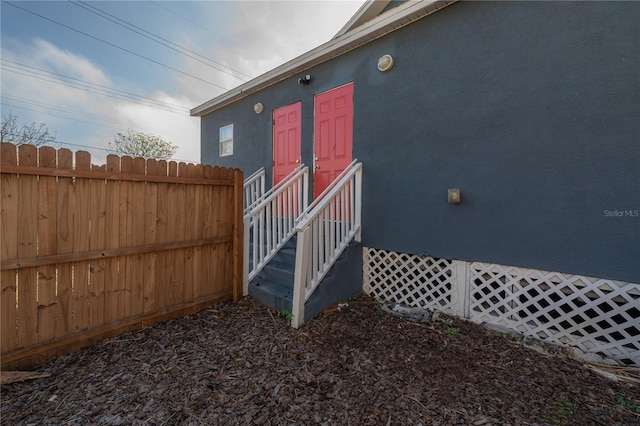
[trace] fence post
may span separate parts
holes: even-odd
[[[233,173],[234,183],[234,219],[233,248],[233,301],[238,302],[244,294],[244,265],[247,254],[242,252],[245,247],[245,239],[243,230],[244,226],[243,218],[244,206],[243,198],[244,194],[243,177],[243,172],[239,169],[234,169]]]

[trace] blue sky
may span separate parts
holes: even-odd
[[[200,160],[199,118],[189,117],[188,110],[331,39],[364,2],[363,0],[234,1],[10,1],[1,3],[1,106],[3,117],[12,112],[20,123],[44,123],[57,138],[59,147],[89,151],[97,164],[104,162],[109,146],[118,132],[125,133],[130,129],[155,134],[179,146],[174,159],[195,162]]]

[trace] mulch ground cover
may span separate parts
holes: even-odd
[[[1,425],[350,425],[633,425],[640,424],[640,386],[610,380],[591,371],[583,363],[561,356],[547,356],[526,348],[513,339],[468,322],[443,316],[428,323],[412,322],[383,310],[379,304],[364,295],[349,301],[349,306],[325,313],[294,331],[283,316],[248,298],[238,303],[225,303],[193,315],[111,339],[46,364],[37,370],[46,377],[1,386]]]

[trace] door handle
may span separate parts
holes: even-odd
[[[300,163],[300,160],[298,159],[295,160],[296,163]]]
[[[316,169],[316,170],[320,168],[320,167],[317,163],[314,168]]]

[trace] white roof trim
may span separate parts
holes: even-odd
[[[392,0],[367,0],[354,15],[340,30],[334,37],[334,39],[344,34],[350,30],[369,21],[379,15]]]
[[[418,20],[455,2],[457,0],[421,0],[407,2],[396,7],[360,26],[288,62],[214,98],[194,108],[190,112],[191,116],[202,116],[239,100],[249,95],[302,72],[310,68],[354,49]]]

